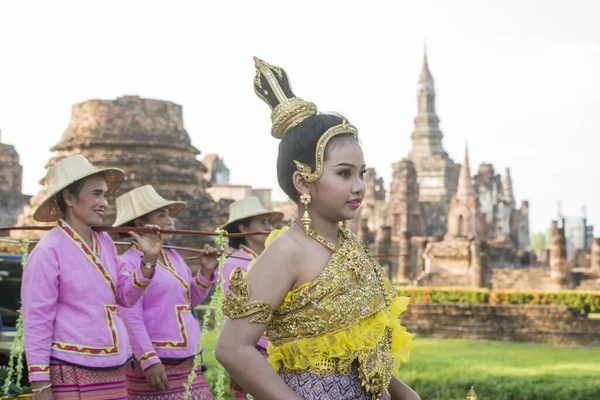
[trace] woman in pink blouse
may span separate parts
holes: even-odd
[[[127,367],[127,382],[130,399],[183,399],[188,376],[192,370],[194,356],[203,350],[198,345],[200,334],[200,325],[192,314],[192,309],[201,303],[207,296],[211,287],[216,281],[216,250],[209,246],[205,246],[200,262],[201,268],[194,277],[183,259],[174,249],[161,250],[153,283],[135,307],[120,309],[129,334],[133,352],[136,362],[134,367]],[[117,220],[114,226],[142,226],[146,224],[153,224],[166,229],[174,229],[173,218],[185,207],[185,203],[178,201],[170,201],[161,197],[152,186],[147,185],[128,192],[117,199]],[[202,371],[197,371],[197,378],[192,384],[191,399],[213,399]],[[121,257],[133,270],[140,255],[140,248],[134,240],[131,246]],[[162,235],[165,241],[170,241],[170,235]]]
[[[50,168],[47,174],[48,196],[34,213],[34,220],[42,222],[58,221],[57,226],[42,238],[30,255],[24,270],[22,291],[25,351],[35,399],[127,399],[124,365],[131,357],[129,341],[125,327],[118,313],[117,305],[129,307],[135,304],[150,284],[161,247],[162,238],[158,235],[139,235],[132,233],[140,245],[141,252],[133,270],[120,260],[109,234],[94,232],[90,227],[101,224],[108,204],[107,196],[115,191],[123,180],[123,171],[115,168],[96,169],[84,156],[76,155],[60,160]]]

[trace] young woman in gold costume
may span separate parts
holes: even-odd
[[[238,268],[231,274],[230,291],[224,301],[224,311],[229,318],[217,343],[217,358],[226,368],[234,380],[257,399],[365,400],[372,399],[416,400],[420,397],[397,377],[400,364],[408,361],[413,337],[400,324],[399,316],[407,307],[409,298],[399,296],[380,267],[357,237],[343,223],[355,217],[365,191],[365,163],[356,128],[338,116],[318,113],[315,105],[294,96],[285,70],[256,58],[255,93],[272,107],[272,135],[280,140],[277,169],[280,186],[292,200],[299,204],[298,221],[285,230],[273,232],[267,241],[268,247],[246,275]],[[267,363],[254,346],[265,330],[270,342]]]

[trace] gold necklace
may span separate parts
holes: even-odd
[[[325,247],[335,253],[337,249],[337,245],[327,240],[321,235],[311,228],[309,228],[308,232],[308,236],[312,238]],[[295,220],[294,222],[304,229],[301,224],[297,221]]]

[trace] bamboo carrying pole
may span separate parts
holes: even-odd
[[[127,233],[131,232],[140,233],[150,233],[173,234],[209,236],[218,236],[218,233],[212,232],[189,230],[179,230],[159,229],[149,228],[127,227],[116,227],[94,226],[92,230],[114,233]],[[44,231],[51,230],[55,226],[23,226],[19,227],[13,226],[0,227],[0,231],[20,230],[25,231],[39,230]],[[224,236],[234,238],[262,235],[268,235],[271,231],[255,231],[257,232],[237,233],[225,233]],[[204,250],[175,246],[163,246],[163,248],[168,248],[183,251],[202,253]],[[379,254],[372,257],[377,258],[388,258],[398,256],[393,254]],[[115,242],[116,245],[129,245],[129,242]],[[242,258],[231,255],[227,257],[238,259],[247,260],[246,258]],[[199,259],[199,256],[185,258],[189,260]],[[14,243],[21,243],[15,240]],[[222,255],[219,252],[217,256]],[[35,243],[35,240],[30,243]]]

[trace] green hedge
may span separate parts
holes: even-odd
[[[538,292],[504,291],[505,290],[469,289],[421,288],[414,288],[398,287],[400,294],[411,297],[414,302],[421,303],[477,304],[489,304],[493,305],[502,304],[533,305],[548,305],[553,306],[564,305],[586,314],[600,312],[600,292],[578,291]]]

